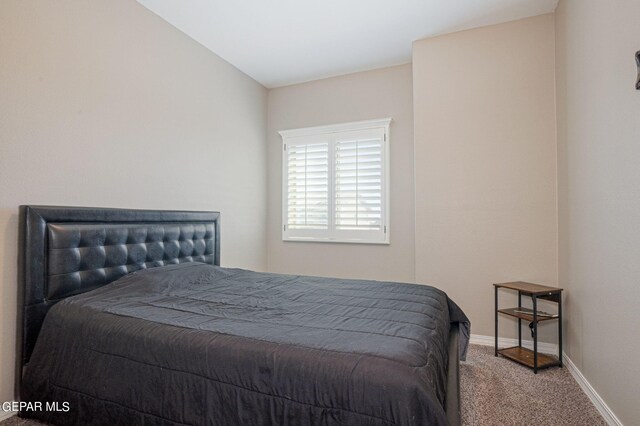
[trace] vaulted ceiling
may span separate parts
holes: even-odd
[[[354,72],[410,62],[413,41],[436,35],[509,21],[553,12],[558,0],[268,0],[137,0],[143,5],[242,71],[269,88]]]

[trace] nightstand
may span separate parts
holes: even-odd
[[[536,375],[539,369],[555,366],[562,367],[562,293],[564,289],[519,281],[494,284],[495,298],[495,356],[501,355],[507,358],[533,369]],[[558,320],[558,357],[538,353],[538,323],[552,320]],[[518,319],[518,346],[499,349],[498,344],[498,324],[499,314],[510,316]],[[518,291],[518,307],[503,309],[498,308],[498,290],[501,288]],[[531,330],[533,339],[533,351],[522,346],[522,320],[528,321]],[[539,299],[555,302],[557,306],[557,314],[549,314],[545,312],[538,311],[537,303]],[[533,309],[522,308],[522,295],[531,296]]]

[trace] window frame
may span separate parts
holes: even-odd
[[[282,241],[291,242],[351,243],[358,244],[379,244],[386,245],[390,244],[390,142],[390,128],[391,118],[378,119],[286,130],[278,132],[282,138],[281,157],[282,164],[281,189],[282,200],[281,207],[281,223]],[[335,230],[335,210],[334,206],[336,173],[335,172],[335,139],[341,134],[349,131],[381,130],[384,134],[381,149],[381,229],[376,231],[356,230]],[[329,188],[328,225],[328,230],[292,230],[287,228],[288,218],[288,171],[287,144],[295,144],[295,138],[304,139],[310,139],[306,142],[298,145],[313,143],[311,139],[327,141],[329,145],[329,159],[328,184]]]

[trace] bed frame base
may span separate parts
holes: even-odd
[[[447,390],[445,402],[445,409],[450,425],[454,426],[461,425],[460,394],[460,383],[459,364],[460,360],[459,351],[459,324],[453,323],[450,328],[448,353]]]

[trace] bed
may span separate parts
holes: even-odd
[[[59,425],[197,425],[301,425],[455,425],[460,423],[458,367],[465,355],[470,323],[459,307],[438,289],[423,285],[272,274],[220,267],[220,215],[216,212],[165,211],[33,206],[21,206],[19,320],[16,389],[23,402],[43,402],[43,410],[23,410],[20,415]]]

